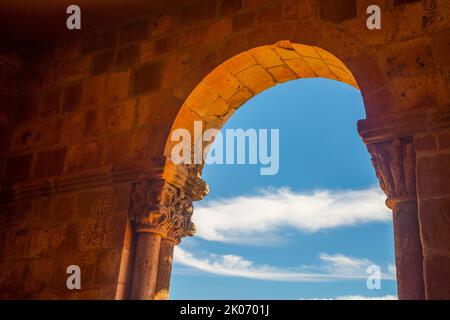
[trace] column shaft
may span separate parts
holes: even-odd
[[[155,293],[158,270],[158,266],[161,242],[161,236],[150,232],[139,232],[137,235],[134,269],[132,281],[131,299],[136,300],[150,300],[154,299]]]
[[[423,271],[423,256],[420,235],[417,201],[413,200],[396,203],[393,206],[393,218],[396,262],[397,274],[398,297],[402,300],[421,300],[425,298],[424,290]]]
[[[158,271],[155,294],[155,300],[169,300],[169,293],[171,274],[172,269],[173,253],[175,244],[173,240],[167,239],[162,239],[161,243],[161,247],[159,259]]]

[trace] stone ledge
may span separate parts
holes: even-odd
[[[428,132],[431,130],[445,129],[450,127],[450,113],[437,113],[435,114],[421,114],[411,117],[400,118],[400,117],[392,118],[391,120],[377,121],[368,120],[368,119],[358,121],[358,131],[363,140],[367,144],[381,142],[404,136],[410,136],[419,133]],[[396,115],[404,115],[404,113]]]
[[[132,182],[144,179],[158,179],[162,177],[164,166],[154,166],[150,168],[144,165],[133,167],[115,171],[112,171],[110,167],[103,169],[103,172],[87,173],[80,174],[53,179],[46,179],[31,183],[16,184],[0,190],[0,204],[5,204],[14,201],[25,199],[45,196],[68,192],[93,188],[124,182]]]

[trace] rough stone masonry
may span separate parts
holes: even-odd
[[[65,24],[67,4],[52,5],[47,0],[31,4],[27,12],[21,12],[14,3],[2,4],[2,19],[7,31],[0,48],[0,299],[168,299],[173,248],[185,236],[194,236],[195,228],[191,221],[193,202],[202,199],[209,190],[201,177],[202,164],[175,166],[170,160],[168,138],[173,128],[186,126],[200,120],[204,128],[221,127],[237,108],[258,93],[279,83],[300,78],[321,77],[338,80],[361,89],[367,118],[358,123],[358,130],[372,157],[374,167],[393,213],[399,299],[450,299],[450,36],[450,2],[446,0],[240,0],[134,1],[123,10],[120,1],[103,2],[79,0],[83,18],[81,30],[67,30]],[[81,290],[68,290],[66,267],[77,264],[82,271]],[[366,27],[367,7],[375,4],[381,8],[382,28],[371,30]]]

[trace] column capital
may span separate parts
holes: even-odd
[[[380,182],[381,187],[387,196],[386,205],[391,208],[396,204],[401,202],[416,201],[416,188],[415,165],[415,151],[411,136],[403,138],[397,138],[389,141],[369,144],[368,149],[372,157],[372,163],[375,168],[377,176]]]
[[[176,244],[180,242],[183,237],[195,235],[196,230],[194,225],[191,220],[193,211],[193,201],[198,200],[198,198],[163,179],[158,180],[142,181],[134,184],[132,193],[131,218],[135,223],[135,232],[149,232],[158,234],[162,237],[168,239],[173,240]],[[199,184],[195,187],[199,189],[207,184]]]

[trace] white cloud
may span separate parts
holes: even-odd
[[[335,298],[319,298],[299,299],[302,300],[398,300],[398,297],[394,295],[376,296],[372,297],[359,295],[349,295],[345,296],[339,296]]]
[[[364,259],[356,258],[340,254],[330,255],[323,252],[320,256],[321,261],[325,263],[326,268],[330,273],[337,274],[346,275],[366,273],[367,267],[374,264],[368,259],[362,258]],[[367,278],[367,275],[364,276]]]
[[[293,192],[285,188],[271,190],[264,190],[259,194],[251,196],[243,196],[227,199],[222,199],[205,203],[199,203],[196,207],[193,219],[197,227],[197,235],[206,240],[233,243],[259,244],[271,242],[280,235],[275,232],[284,227],[290,227],[303,232],[316,232],[321,230],[373,222],[386,222],[391,220],[391,213],[385,205],[385,194],[378,188],[363,190],[337,191],[318,191],[311,194]]]
[[[275,267],[268,265],[258,265],[253,262],[236,255],[223,255],[211,254],[205,258],[199,258],[177,246],[174,253],[174,263],[184,265],[203,272],[218,275],[270,281],[290,281],[301,282],[364,279],[368,276],[366,272],[367,267],[373,264],[371,260],[351,257],[340,254],[333,255],[325,254],[320,254],[320,265],[303,266],[297,269],[286,269]],[[391,275],[387,274],[382,276],[386,279],[392,279]]]
[[[394,295],[388,295],[382,296],[370,297],[359,295],[349,295],[347,296],[340,296],[336,297],[336,300],[398,300],[398,297]]]
[[[391,263],[388,266],[388,271],[390,274],[395,276],[396,274],[396,265]]]

